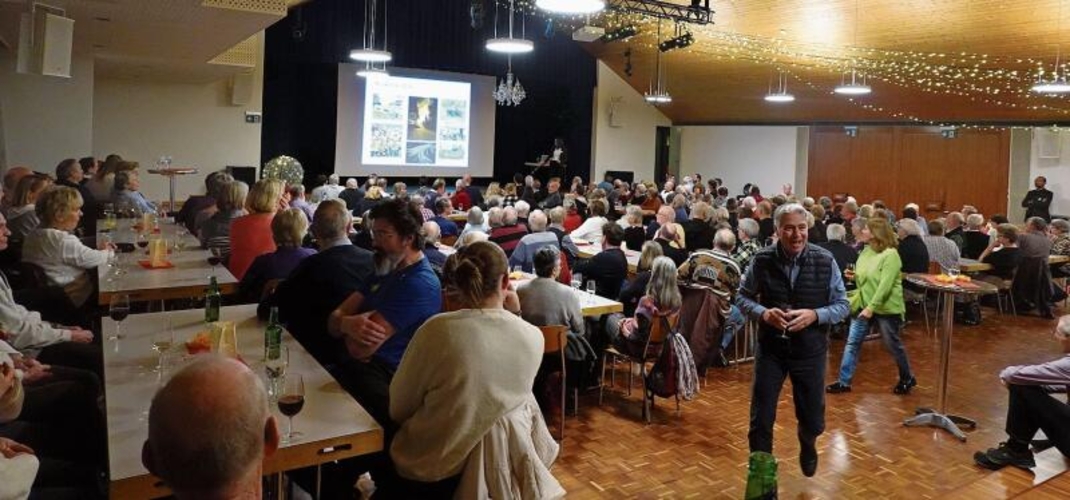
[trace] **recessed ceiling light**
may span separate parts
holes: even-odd
[[[486,45],[488,51],[510,54],[519,54],[532,52],[534,49],[534,43],[530,40],[514,38],[495,38],[487,40]]]
[[[384,63],[392,61],[392,55],[389,51],[384,51],[368,49],[355,49],[350,52],[349,57],[354,60],[362,62],[375,63]]]
[[[592,14],[601,11],[605,8],[606,4],[605,0],[537,0],[536,6],[543,9],[554,13],[569,14]]]
[[[792,94],[784,93],[772,93],[765,96],[764,99],[765,101],[770,102],[781,103],[792,102],[796,99]]]

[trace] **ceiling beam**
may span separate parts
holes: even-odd
[[[692,5],[688,6],[679,5],[659,0],[616,0],[610,3],[609,8],[621,12],[638,14],[677,22],[704,25],[713,23],[712,16],[713,12],[709,6],[709,0],[692,0]]]

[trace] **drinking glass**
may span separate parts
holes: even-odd
[[[268,395],[272,402],[276,401],[280,395],[280,388],[279,384],[285,377],[289,362],[289,351],[287,346],[280,346],[279,357],[265,360],[265,370],[268,380]]]
[[[144,231],[136,233],[136,238],[135,240],[137,247],[144,251],[147,249],[149,242],[149,233]]]
[[[278,399],[277,403],[280,413],[288,417],[287,433],[282,440],[283,444],[289,444],[293,442],[295,437],[300,437],[301,433],[293,431],[293,417],[297,415],[302,409],[304,404],[304,389],[303,376],[298,373],[290,373],[285,379],[284,386],[281,394]]]
[[[176,252],[180,252],[184,250],[186,246],[186,240],[189,234],[188,230],[180,227],[180,228],[176,230],[175,241]]]
[[[172,318],[168,313],[168,324],[166,329],[154,332],[152,336],[152,349],[157,353],[157,364],[154,371],[162,375],[164,370],[163,359],[166,353],[171,349],[174,344],[174,336]]]
[[[122,322],[127,318],[130,312],[130,302],[129,295],[123,294],[116,294],[111,297],[109,308],[109,315],[112,320],[116,322],[116,329],[115,334],[109,337],[109,340],[118,340],[124,338],[121,329]]]
[[[596,294],[596,281],[594,280],[588,280],[586,286],[586,290],[588,293],[593,295]]]
[[[953,279],[957,278],[960,274],[960,268],[957,266],[951,266],[947,268],[947,275]]]
[[[217,269],[218,265],[222,263],[224,252],[224,248],[216,246],[210,246],[209,249],[210,255],[208,258],[208,262],[212,267],[212,276],[217,276]]]
[[[577,291],[581,290],[582,284],[582,278],[579,277],[579,275],[573,275],[573,277],[571,281],[571,287]]]

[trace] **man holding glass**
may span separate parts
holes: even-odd
[[[744,275],[736,303],[745,314],[760,323],[750,414],[749,444],[751,453],[749,482],[764,482],[766,493],[776,488],[775,460],[771,454],[777,403],[785,378],[791,377],[801,450],[799,463],[806,477],[814,476],[817,466],[816,438],[824,431],[824,382],[828,350],[828,339],[823,326],[839,323],[849,314],[849,306],[841,275],[831,253],[808,242],[807,211],[801,205],[792,203],[779,207],[773,217],[778,242],[758,252]],[[748,484],[748,498],[752,490]]]

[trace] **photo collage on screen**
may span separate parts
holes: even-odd
[[[467,167],[469,154],[470,85],[466,83],[389,77],[368,82],[366,107],[365,144],[363,158],[364,162],[381,164],[456,167]]]

